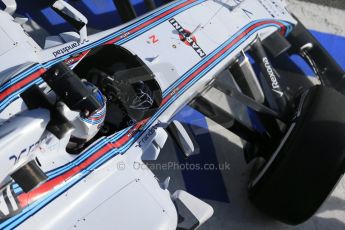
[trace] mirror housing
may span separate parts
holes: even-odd
[[[185,221],[179,223],[179,224],[178,228],[185,229],[197,229],[204,224],[207,220],[211,218],[214,212],[213,208],[208,204],[183,190],[177,190],[172,196],[172,200],[175,202],[176,206],[179,202],[183,204],[183,206],[187,208],[192,216],[193,217],[187,218],[183,218]],[[183,223],[186,222],[190,222],[190,219],[195,219],[197,223]],[[182,212],[178,214],[182,215]]]
[[[171,136],[177,145],[185,156],[185,157],[189,157],[200,153],[200,149],[197,142],[188,126],[176,120],[173,120],[167,128],[168,131]]]
[[[17,5],[16,0],[2,0],[2,1],[4,4],[6,8],[5,7],[4,11],[11,15],[13,15],[15,12],[17,8]]]
[[[88,21],[86,17],[76,9],[72,6],[66,2],[62,0],[57,0],[52,6],[53,10],[63,18],[69,23],[79,32],[80,38],[80,42],[83,42],[87,40],[87,25]]]

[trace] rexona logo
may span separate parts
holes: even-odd
[[[192,47],[198,55],[202,58],[206,56],[206,54],[200,47],[197,43],[197,40],[195,36],[191,34],[191,32],[190,31],[185,29],[173,18],[169,20],[170,23],[175,29],[179,34],[180,40],[184,42],[187,45]]]
[[[268,59],[269,58],[264,57],[263,60],[263,62],[267,71],[267,72],[269,75],[271,80],[272,90],[276,93],[281,97],[285,94],[281,91],[281,89],[279,83],[275,74]]]

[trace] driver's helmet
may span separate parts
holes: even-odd
[[[86,81],[85,84],[88,88],[94,92],[94,96],[101,105],[101,108],[92,114],[86,117],[79,116],[74,119],[72,123],[75,128],[71,135],[70,141],[67,148],[71,150],[75,149],[79,149],[83,147],[85,143],[86,143],[96,136],[99,131],[103,125],[106,115],[106,99],[103,95],[101,91],[92,84]]]

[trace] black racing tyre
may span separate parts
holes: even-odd
[[[345,154],[345,96],[332,89],[320,86],[317,86],[312,88],[301,97],[300,104],[294,121],[277,149],[250,181],[249,186],[249,196],[254,205],[267,214],[280,221],[294,225],[302,223],[315,214],[315,213],[332,191],[343,174],[344,170]]]

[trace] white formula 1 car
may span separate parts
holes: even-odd
[[[232,125],[226,127],[241,137],[247,143],[244,150],[246,161],[257,161],[249,186],[249,197],[257,207],[272,217],[289,224],[299,224],[312,216],[331,192],[344,171],[345,145],[345,91],[344,72],[304,27],[286,10],[284,2],[279,0],[180,0],[172,2],[145,15],[113,29],[87,36],[87,19],[77,10],[62,0],[56,1],[51,7],[75,28],[76,32],[67,32],[48,37],[41,46],[28,35],[22,26],[27,19],[13,16],[17,6],[14,0],[1,0],[7,6],[0,14],[0,229],[196,229],[213,215],[213,207],[184,191],[168,192],[169,178],[159,182],[151,171],[134,165],[142,165],[144,160],[156,160],[170,134],[187,157],[194,154],[195,144],[192,137],[182,124],[171,119],[187,103],[220,124],[230,120]],[[298,54],[310,64],[321,84],[315,86],[300,85],[296,88],[291,87],[278,72],[271,61],[278,57],[288,59],[291,54]],[[203,96],[212,86],[248,106],[266,128],[259,131],[245,125],[227,114],[214,102],[205,100]],[[219,84],[219,77],[232,78],[236,85]],[[253,71],[250,55],[258,71]]]

